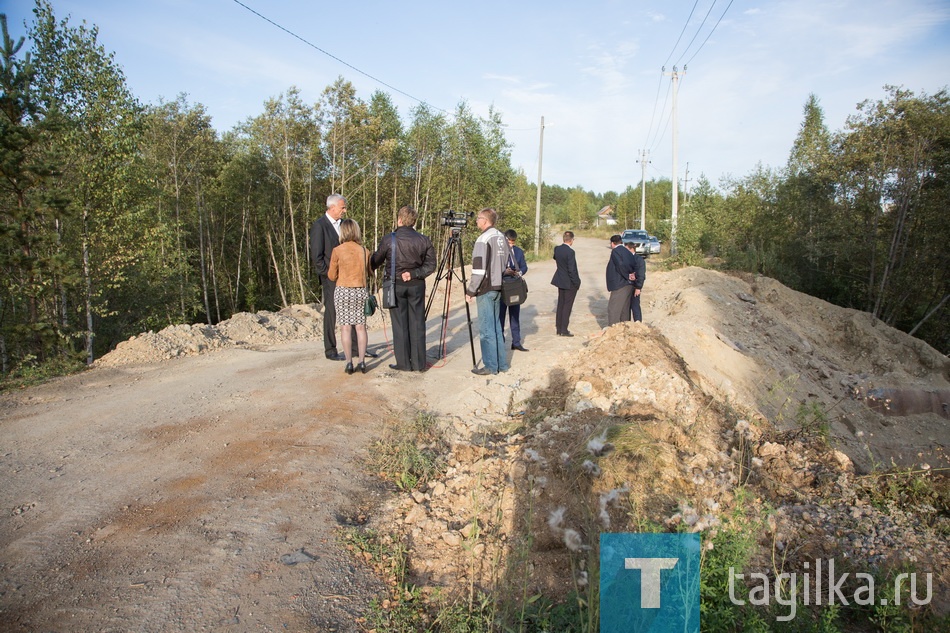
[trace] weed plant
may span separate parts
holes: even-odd
[[[379,476],[394,483],[400,490],[409,491],[414,489],[438,476],[445,468],[444,456],[447,451],[447,446],[438,426],[435,416],[421,411],[414,418],[398,421],[389,427],[383,438],[373,443],[370,448],[370,465]]]
[[[23,361],[9,372],[0,377],[0,392],[16,389],[20,389],[41,384],[58,377],[65,376],[80,372],[87,368],[85,363],[72,356],[57,356],[40,363],[35,357],[28,355]]]

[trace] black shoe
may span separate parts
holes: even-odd
[[[572,337],[574,336],[571,332],[567,331],[561,332],[563,333],[558,334],[559,336],[568,337]]]
[[[356,366],[355,371],[359,371],[360,373],[364,374],[368,371],[366,367],[365,362],[361,362]]]
[[[529,350],[525,348],[521,345],[517,345],[512,345],[511,349],[524,352],[528,352]]]
[[[329,360],[338,361],[342,361],[346,360],[346,359],[345,355],[341,353],[336,353],[338,354],[326,354],[326,358]]]
[[[352,362],[348,362],[345,367],[345,373],[349,375],[353,374],[354,372],[354,368]]]
[[[397,364],[391,364],[390,363],[389,368],[398,371],[411,371],[411,369],[398,366]]]
[[[479,376],[493,375],[493,372],[486,368],[482,367],[483,368],[476,368],[471,370],[472,373]]]
[[[378,358],[378,354],[367,350],[364,355],[369,358]]]

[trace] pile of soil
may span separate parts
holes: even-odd
[[[895,569],[909,562],[919,571],[934,573],[934,610],[950,612],[950,517],[925,503],[903,508],[870,505],[866,488],[873,484],[855,468],[854,462],[820,429],[786,431],[768,421],[759,410],[742,408],[761,396],[755,384],[741,383],[749,399],[726,399],[683,360],[684,339],[676,346],[655,327],[625,322],[592,335],[582,354],[566,353],[558,361],[550,383],[522,402],[524,412],[490,434],[481,429],[453,446],[443,474],[418,490],[395,499],[370,525],[406,543],[411,553],[412,580],[439,601],[468,600],[503,586],[528,596],[541,594],[566,599],[571,592],[585,594],[600,532],[632,532],[651,525],[706,533],[711,541],[741,505],[749,515],[770,516],[769,521],[745,526],[759,546],[749,568],[767,572],[778,555],[786,571],[800,569],[802,563],[837,558],[864,569]],[[883,415],[836,381],[827,383],[829,392],[846,394],[851,414],[866,421]],[[764,352],[786,343],[777,327],[770,336],[745,334],[746,350],[755,345]],[[743,281],[708,272],[718,291],[742,286]],[[928,374],[924,368],[903,358],[904,380]],[[734,299],[738,314],[754,310],[755,303]],[[739,505],[735,496],[740,483],[752,494]],[[944,455],[929,455],[940,468],[949,466]],[[825,345],[819,358],[832,358],[836,350]],[[711,343],[734,349],[722,336]],[[669,274],[707,276],[705,270]],[[796,345],[803,346],[807,337],[795,336]],[[835,315],[851,323],[854,315]]]
[[[262,349],[288,341],[322,339],[322,313],[316,304],[294,304],[277,312],[263,311],[256,313],[241,312],[215,325],[197,324],[172,325],[157,332],[151,331],[138,335],[118,344],[116,348],[96,361],[96,367],[114,367],[163,361],[184,356],[198,355],[230,347],[242,347],[250,349]]]

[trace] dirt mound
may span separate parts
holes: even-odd
[[[744,536],[759,544],[749,569],[771,570],[777,554],[787,570],[818,559],[838,558],[877,568],[895,568],[907,562],[934,574],[934,608],[945,613],[950,605],[950,559],[947,555],[947,519],[925,503],[913,510],[871,506],[862,490],[846,455],[810,438],[784,436],[772,427],[737,418],[697,390],[662,338],[640,326],[619,326],[591,344],[588,357],[573,367],[563,383],[536,395],[534,404],[562,402],[567,410],[536,409],[513,434],[488,436],[454,446],[444,476],[395,501],[372,526],[405,541],[411,554],[410,575],[426,594],[448,602],[500,588],[565,600],[573,591],[584,597],[595,579],[599,533],[637,531],[650,526],[705,534],[710,548],[738,513],[772,515],[770,521],[743,526]],[[647,351],[664,360],[652,366],[643,364],[621,377],[612,372],[614,359]],[[740,503],[735,498],[740,482],[752,494]]]
[[[925,343],[884,324],[865,313],[836,306],[793,290],[763,276],[732,276],[696,267],[665,273],[662,282],[654,285],[648,301],[653,325],[665,335],[705,393],[741,411],[746,417],[767,419],[784,431],[811,424],[824,427],[863,473],[880,464],[913,465],[943,458],[937,449],[946,445],[950,397],[950,360]]]
[[[304,340],[322,338],[322,315],[315,304],[289,306],[278,312],[239,313],[216,325],[188,324],[169,326],[158,332],[150,331],[131,338],[117,345],[116,349],[96,361],[96,367],[110,367],[157,362],[183,356],[196,355],[230,347],[241,347],[260,349],[294,340]]]

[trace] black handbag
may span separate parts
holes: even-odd
[[[395,233],[392,233],[392,243],[390,252],[391,268],[391,273],[389,278],[382,281],[382,307],[388,309],[396,308],[395,282],[396,244]]]
[[[526,282],[522,276],[505,276],[502,280],[501,294],[503,303],[508,306],[515,306],[523,304],[527,298],[528,288]]]

